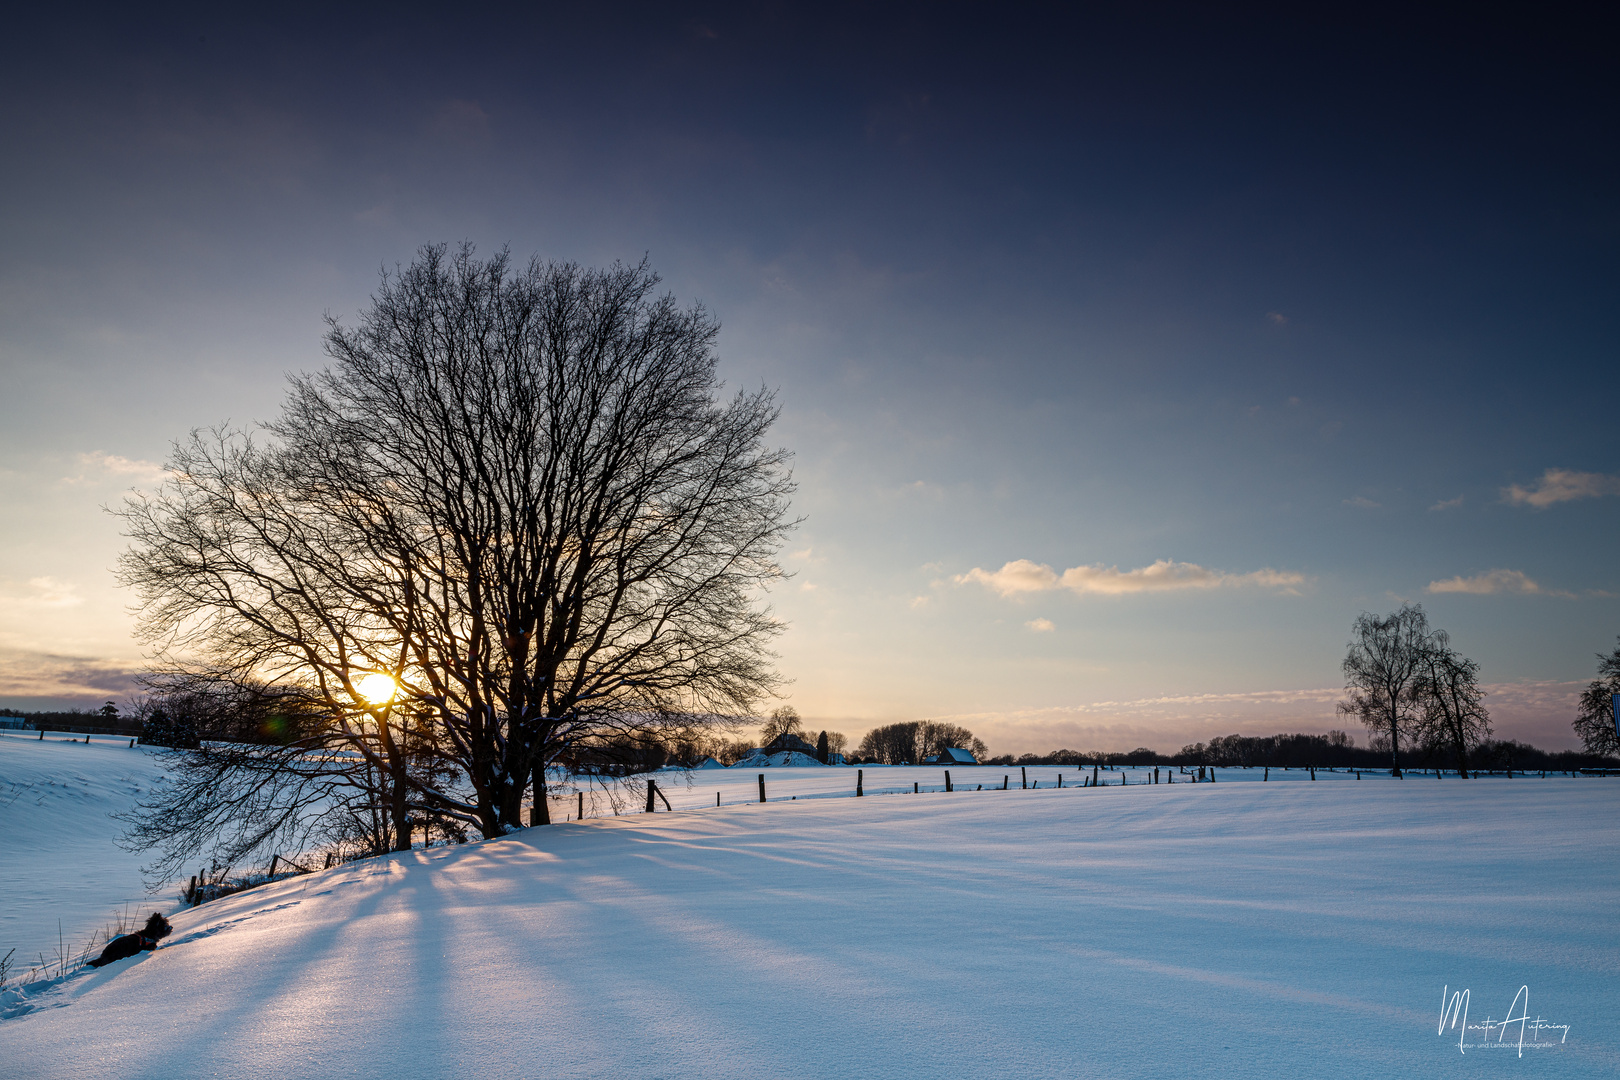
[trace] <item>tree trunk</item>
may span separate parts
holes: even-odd
[[[1401,777],[1401,772],[1398,761],[1399,743],[1399,734],[1398,703],[1392,707],[1397,711],[1392,714],[1390,723],[1392,766],[1392,777]]]
[[[548,798],[545,783],[545,769],[543,760],[537,760],[533,768],[533,791],[534,801],[530,821],[530,826],[550,825]]]

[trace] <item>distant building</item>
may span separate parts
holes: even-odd
[[[964,749],[958,748],[946,748],[933,760],[937,763],[942,764],[977,765],[978,763],[972,753]]]
[[[829,752],[827,765],[844,765],[848,764],[845,755],[839,753]]]
[[[0,729],[25,729],[29,727],[28,723],[23,717],[0,715]]]
[[[807,742],[795,733],[785,732],[760,751],[766,756],[786,752],[794,752],[806,754],[815,758],[817,753],[815,746]]]

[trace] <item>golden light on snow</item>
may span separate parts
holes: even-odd
[[[384,673],[377,672],[365,676],[356,683],[356,689],[363,698],[372,705],[383,705],[393,700],[398,690],[398,685],[392,677]]]

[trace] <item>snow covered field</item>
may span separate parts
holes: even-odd
[[[866,769],[867,789],[907,792],[852,799],[853,769],[766,769],[769,805],[752,804],[759,769],[665,777],[676,813],[593,818],[494,841],[359,862],[183,911],[164,949],[30,993],[0,1025],[0,1070],[8,1077],[352,1076],[357,1077],[1353,1077],[1515,1075],[1620,1076],[1620,778],[1354,779],[1343,774],[1224,773],[1215,783],[1077,789],[1067,770],[1039,770],[1040,790],[1019,791],[1016,769],[951,770],[958,792],[910,795],[912,779],[943,782],[940,769]],[[1531,1016],[1556,1025],[1519,1056],[1517,1023],[1503,1043],[1458,1050],[1458,1032],[1437,1033],[1442,987],[1470,990],[1469,1023],[1499,1022],[1527,984]],[[1009,773],[1013,791],[963,790]]]
[[[0,733],[0,957],[14,947],[23,965],[56,953],[59,926],[67,948],[76,949],[124,908],[168,911],[175,903],[172,889],[158,897],[146,896],[139,867],[146,859],[120,850],[113,842],[122,827],[108,815],[127,810],[157,780],[156,756],[149,750],[130,748],[128,738],[93,736],[87,746],[82,735],[23,733]]]

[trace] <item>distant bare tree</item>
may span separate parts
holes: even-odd
[[[716,739],[709,743],[709,754],[715,758],[719,763],[728,767],[745,757],[756,748],[751,741],[740,739]]]
[[[398,838],[415,810],[460,820],[491,837],[521,824],[523,798],[532,780],[541,821],[545,767],[580,746],[640,745],[726,721],[776,685],[767,642],[779,628],[758,597],[781,573],[773,558],[788,528],[789,454],[763,442],[777,411],[765,390],[717,401],[715,323],[702,308],[680,309],[645,265],[594,270],[536,260],[515,269],[505,252],[487,261],[434,246],[384,281],[354,327],[328,323],[328,370],[295,378],[280,419],[265,426],[266,442],[237,431],[202,432],[174,449],[169,480],[157,496],[132,499],[122,512],[132,541],[120,571],[142,601],[142,632],[168,673],[206,669],[217,677],[297,689],[347,749],[408,794],[390,805]],[[412,770],[403,746],[414,728],[425,728],[457,779],[439,786]]]
[[[861,757],[891,765],[914,763],[919,760],[917,737],[920,724],[916,722],[902,722],[873,728],[865,734],[857,752]]]
[[[1620,693],[1620,644],[1609,656],[1599,655],[1599,679],[1591,682],[1581,696],[1573,727],[1589,753],[1610,757],[1620,755],[1620,737],[1616,734],[1613,710],[1613,696]]]
[[[1459,775],[1467,778],[1469,752],[1488,739],[1492,730],[1484,700],[1485,694],[1478,684],[1479,664],[1454,652],[1446,631],[1438,630],[1428,636],[1420,658],[1420,671],[1411,691],[1417,707],[1415,737],[1426,744],[1450,750],[1455,758]]]
[[[950,748],[966,749],[973,753],[976,759],[982,760],[989,754],[986,745],[970,731],[964,727],[943,722],[922,721],[918,729],[918,751],[921,757],[935,756]]]
[[[1375,739],[1387,738],[1393,775],[1401,776],[1400,759],[1401,736],[1411,731],[1418,715],[1413,690],[1423,672],[1428,636],[1427,618],[1420,605],[1403,604],[1397,612],[1382,617],[1364,613],[1355,621],[1348,653],[1342,665],[1349,699],[1338,706],[1339,712],[1359,719]]]
[[[785,705],[774,709],[760,730],[761,746],[768,746],[784,734],[803,735],[803,721],[793,706]]]

